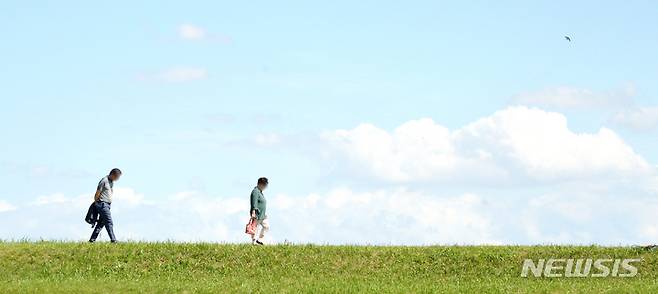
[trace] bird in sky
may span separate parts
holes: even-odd
[[[571,42],[571,38],[568,36],[564,36],[567,41]]]

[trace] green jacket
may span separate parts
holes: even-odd
[[[250,211],[255,210],[256,212],[256,216],[258,220],[262,220],[266,218],[266,200],[263,194],[258,187],[255,187],[252,191],[251,196],[250,207]]]

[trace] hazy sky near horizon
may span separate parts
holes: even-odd
[[[84,240],[91,232],[82,219],[99,179],[115,166],[124,170],[113,207],[118,239],[246,242],[243,231],[248,209],[248,196],[258,177],[269,176],[272,185],[266,192],[272,225],[271,242],[410,244],[533,244],[537,243],[620,244],[649,243],[658,240],[658,82],[658,5],[652,1],[352,1],[248,1],[117,1],[106,3],[44,1],[39,4],[8,0],[0,4],[0,81],[0,137],[0,239],[31,238]]]

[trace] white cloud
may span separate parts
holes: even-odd
[[[129,206],[134,207],[139,205],[148,204],[145,200],[143,194],[137,193],[134,189],[130,188],[124,188],[120,187],[114,189],[113,194],[113,202],[118,201],[123,204],[125,204]]]
[[[390,132],[368,124],[363,124],[353,129],[325,132],[322,137],[333,152],[346,159],[345,165],[361,170],[380,179],[395,182],[435,181],[464,178],[494,181],[509,179],[518,180],[528,178],[536,180],[548,180],[589,178],[607,175],[630,176],[648,173],[654,169],[617,135],[611,129],[603,128],[594,133],[575,133],[568,128],[567,121],[562,114],[524,107],[511,107],[452,131],[428,119],[410,121]]]
[[[348,188],[335,188],[325,192],[294,196],[280,193],[268,195],[268,215],[271,225],[269,242],[283,242],[327,244],[385,244],[408,245],[439,244],[643,244],[655,241],[656,231],[655,211],[658,207],[658,199],[648,194],[632,197],[612,191],[595,193],[569,188],[566,193],[557,188],[552,192],[535,194],[531,191],[520,198],[504,197],[488,192],[445,195],[441,191],[425,192],[399,188],[358,191]],[[116,233],[120,240],[242,242],[249,241],[243,230],[247,220],[249,203],[248,197],[214,197],[195,191],[182,192],[160,199],[146,197],[129,188],[122,188],[112,204],[112,211]],[[92,230],[82,221],[92,195],[72,197],[54,194],[56,200],[48,203],[34,204],[28,209],[9,214],[0,214],[0,239],[29,239],[86,240]]]
[[[117,235],[122,240],[145,240],[210,241],[237,242],[246,240],[243,230],[248,216],[248,199],[239,198],[218,198],[195,192],[181,192],[164,199],[149,198],[131,188],[115,187],[112,206],[112,213]],[[93,194],[82,194],[78,196],[67,196],[61,193],[55,193],[50,195],[40,196],[25,202],[29,208],[6,216],[0,215],[0,239],[16,239],[27,238],[35,240],[39,238],[61,240],[85,240],[92,231],[83,220],[89,206],[93,200]],[[15,209],[14,206],[0,202],[0,208]]]
[[[574,88],[564,86],[560,87],[548,88],[540,91],[523,93],[513,98],[513,102],[524,105],[529,105],[549,108],[554,107],[565,109],[576,108],[609,107],[629,105],[632,101],[632,97],[637,93],[635,89],[632,85],[628,85],[621,89],[604,92],[597,92],[587,89]]]
[[[188,40],[200,40],[205,39],[207,35],[206,31],[202,28],[191,24],[181,24],[178,28],[178,33],[180,38]]]
[[[418,244],[486,243],[490,244],[501,243],[494,236],[497,230],[485,210],[487,206],[478,196],[470,194],[458,196],[444,197],[412,191],[402,188],[358,192],[348,188],[337,188],[322,194],[313,193],[302,197],[276,196],[270,203],[274,204],[272,215],[278,218],[277,224],[284,227],[286,234],[276,236],[280,239],[285,238],[293,241],[338,244],[350,243],[355,244]]]
[[[564,191],[556,191],[533,198],[517,212],[511,213],[521,215],[523,222],[524,243],[581,244],[607,244],[611,245],[655,243],[655,233],[652,229],[656,227],[655,212],[658,207],[658,202],[655,195],[636,193],[630,194],[632,188],[627,187],[625,193],[612,193],[608,192],[588,193],[576,190]]]
[[[274,195],[269,202],[268,213],[272,227],[270,240],[285,240],[302,243],[359,244],[405,244],[500,243],[492,237],[495,230],[490,218],[482,212],[486,206],[478,196],[470,194],[453,197],[439,197],[400,189],[357,192],[347,188],[338,188],[325,193],[314,193],[303,196]],[[116,191],[112,209],[116,235],[121,239],[153,240],[244,242],[249,241],[243,230],[248,217],[249,197],[213,197],[197,192],[181,192],[160,201],[144,197],[128,187]],[[0,238],[63,239],[85,240],[92,231],[83,221],[83,217],[89,204],[91,195],[68,197],[55,193],[53,197],[41,197],[32,203],[31,209],[10,219],[1,219],[3,224],[13,224],[0,230]],[[55,200],[45,202],[46,198]]]
[[[34,200],[28,203],[31,206],[60,205],[58,204],[79,208],[87,208],[93,199],[93,194],[88,193],[79,195],[75,197],[69,197],[62,193],[54,193],[52,194],[39,196]],[[136,192],[134,189],[128,188],[118,187],[114,189],[113,197],[113,201],[118,201],[125,205],[132,207],[148,203],[144,200],[144,195]]]
[[[328,163],[365,174],[378,185],[352,186],[326,181],[330,186],[323,190],[291,195],[268,190],[268,213],[272,227],[269,241],[329,244],[533,244],[542,243],[565,244],[642,244],[654,241],[658,233],[655,212],[658,208],[658,176],[654,167],[650,165],[611,130],[605,128],[589,133],[578,133],[569,129],[566,118],[561,114],[528,107],[510,107],[451,131],[429,119],[412,120],[390,131],[366,123],[349,130],[334,130],[322,134],[320,144],[307,139],[308,144],[295,144],[325,155]],[[112,208],[117,234],[121,240],[151,240],[247,242],[244,227],[248,213],[248,197],[214,197],[198,191],[183,191],[167,197],[150,197],[127,187],[115,187],[115,198]],[[81,221],[92,198],[91,193],[75,196],[53,193],[16,204],[26,208],[12,213],[0,213],[0,239],[38,238],[85,240],[92,230]],[[268,134],[244,139],[250,147],[256,142],[269,147],[283,147],[287,141],[294,141],[296,137]],[[16,210],[16,206],[0,201],[0,211]],[[454,180],[469,181],[467,185],[453,185]]]
[[[426,179],[451,170],[457,165],[457,159],[454,143],[451,139],[451,132],[446,128],[436,124],[431,119],[422,119],[415,121],[408,122],[397,128],[391,133],[369,124],[362,124],[351,130],[339,130],[323,134],[323,138],[333,146],[346,153],[349,159],[364,166],[377,176],[386,179],[397,181],[408,181],[414,179]]]
[[[658,107],[641,107],[632,109],[618,112],[610,120],[615,123],[632,129],[641,130],[650,130],[658,128]]]
[[[12,211],[17,209],[17,207],[3,200],[0,200],[0,212],[5,212]]]
[[[656,243],[652,241],[658,240],[658,225],[645,225],[641,230],[642,234],[647,237],[648,240],[649,238],[649,242],[645,243],[642,244],[646,245],[648,244],[652,244]]]
[[[36,200],[29,204],[32,205],[38,206],[45,205],[61,203],[67,203],[76,202],[72,199],[67,198],[64,194],[60,193],[54,193],[56,194],[46,195],[40,196],[36,198]]]

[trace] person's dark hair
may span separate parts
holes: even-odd
[[[262,185],[268,185],[268,179],[264,177],[260,177],[262,178],[259,178],[257,184]]]
[[[112,175],[118,175],[122,174],[121,170],[117,168],[113,168],[110,172],[109,174]]]

